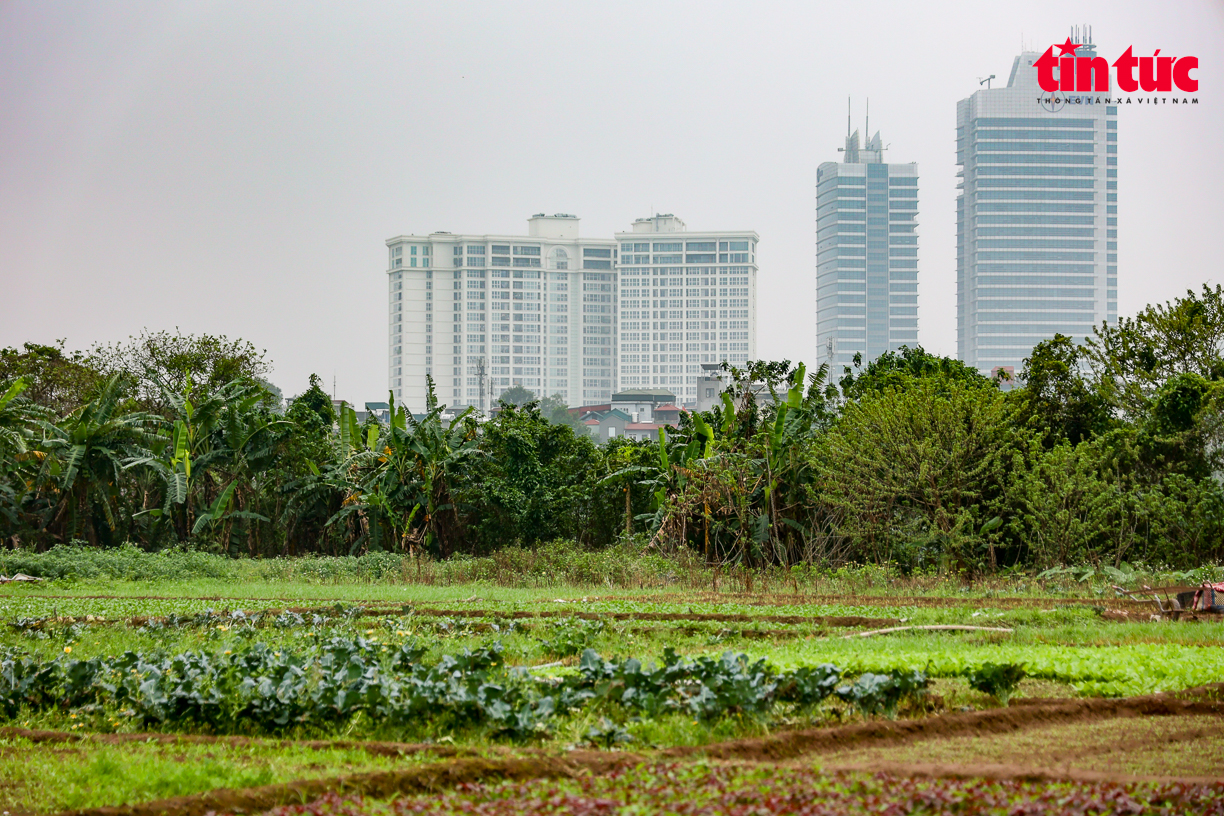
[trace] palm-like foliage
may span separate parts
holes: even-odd
[[[264,393],[256,384],[238,379],[193,402],[190,381],[181,395],[164,390],[162,399],[173,415],[167,431],[145,455],[129,458],[125,467],[148,469],[161,483],[160,506],[146,506],[141,512],[156,520],[154,524],[171,524],[180,542],[204,532],[219,533],[222,550],[228,548],[234,522],[270,520],[268,516],[250,509],[266,491],[262,484],[275,457],[275,429],[288,423],[273,419],[259,408]]]
[[[158,444],[160,439],[156,432],[160,419],[144,412],[129,409],[124,400],[130,384],[120,375],[113,375],[104,382],[97,396],[56,423],[39,419],[38,426],[43,432],[42,448],[46,453],[39,476],[41,482],[49,486],[55,497],[43,526],[59,539],[66,541],[82,533],[92,542],[97,542],[99,525],[87,521],[96,518],[91,511],[100,512],[108,529],[115,532],[119,519],[120,489],[124,462]]]
[[[430,381],[428,395],[428,412],[419,420],[391,399],[390,423],[385,428],[370,424],[363,434],[352,408],[343,404],[339,423],[341,460],[332,475],[333,484],[341,483],[346,491],[343,507],[328,521],[329,526],[346,521],[354,526],[353,548],[379,549],[391,544],[412,551],[417,543],[446,557],[463,544],[463,529],[454,498],[456,480],[468,461],[479,454],[477,426],[470,407],[448,424],[441,419],[445,406],[438,404]]]

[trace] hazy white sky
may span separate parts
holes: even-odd
[[[1004,83],[1022,38],[1040,49],[1065,38],[1072,24],[1092,23],[1099,54],[1112,60],[1132,44],[1136,55],[1200,57],[1198,106],[1123,107],[1119,116],[1120,314],[1220,279],[1220,235],[1224,204],[1224,5],[1218,0],[1152,2],[590,3],[11,2],[0,3],[0,346],[66,338],[69,349],[123,339],[144,327],[241,336],[267,350],[286,395],[302,392],[311,371],[337,383],[337,396],[358,402],[386,397],[386,237],[431,231],[521,233],[535,211],[578,213],[583,234],[607,237],[654,210],[679,214],[692,229],[754,229],[760,233],[758,357],[815,360],[815,171],[844,140],[847,95],[854,97],[854,125],[861,129],[865,98],[893,161],[920,163],[920,341],[933,352],[955,355],[955,105],[992,72]]]

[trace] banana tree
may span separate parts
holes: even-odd
[[[363,536],[365,544],[381,545],[381,526],[386,523],[403,548],[413,553],[417,542],[447,558],[462,541],[462,526],[453,497],[456,480],[469,460],[480,454],[473,411],[470,407],[448,424],[441,418],[446,406],[438,404],[430,380],[426,415],[418,420],[390,397],[390,423],[384,430],[371,425],[363,437],[352,409],[344,405],[340,424],[340,446],[345,464],[343,476],[350,486],[344,507],[329,520],[328,525],[356,516],[364,526]]]
[[[161,419],[148,413],[128,410],[124,402],[129,383],[120,375],[113,375],[104,382],[97,396],[56,423],[43,420],[38,423],[43,432],[42,448],[48,453],[42,464],[42,479],[50,484],[57,498],[43,526],[64,542],[83,531],[90,543],[96,543],[100,520],[112,532],[116,530],[119,516],[120,488],[124,463],[132,458],[147,455],[149,448],[160,442],[156,429]],[[94,511],[101,513],[101,520],[94,517]]]

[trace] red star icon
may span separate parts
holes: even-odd
[[[1056,46],[1060,49],[1060,57],[1069,53],[1074,57],[1076,49],[1081,45],[1073,44],[1069,36],[1064,43]]]

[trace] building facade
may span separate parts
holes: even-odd
[[[980,90],[957,104],[957,163],[961,166],[957,213],[957,319],[959,359],[987,375],[1001,369],[1015,374],[1036,343],[1060,333],[1081,342],[1100,321],[1117,322],[1117,109],[1095,94],[1047,94],[1040,89],[1033,64],[1041,55],[1028,51],[1015,58],[1006,88]],[[1078,56],[1095,56],[1092,45],[1079,47]]]
[[[619,247],[618,270],[619,319],[618,329],[619,387],[627,389],[665,389],[674,393],[678,404],[692,406],[698,399],[698,380],[704,376],[703,364],[726,362],[741,366],[756,356],[756,250],[759,237],[755,231],[689,232],[681,219],[669,214],[635,220],[630,231],[615,234]]]
[[[835,374],[853,363],[857,354],[863,365],[889,350],[917,345],[918,213],[917,164],[890,164],[883,161],[883,146],[878,132],[860,149],[858,131],[848,134],[842,163],[828,162],[819,165],[817,180],[817,336],[819,353]]]
[[[418,413],[426,403],[426,375],[432,376],[439,401],[450,406],[489,409],[504,390],[519,385],[541,396],[559,394],[570,404],[606,402],[616,388],[615,299],[615,241],[580,237],[577,216],[536,214],[528,220],[528,236],[434,234],[388,238],[389,334],[389,388],[399,401]]]

